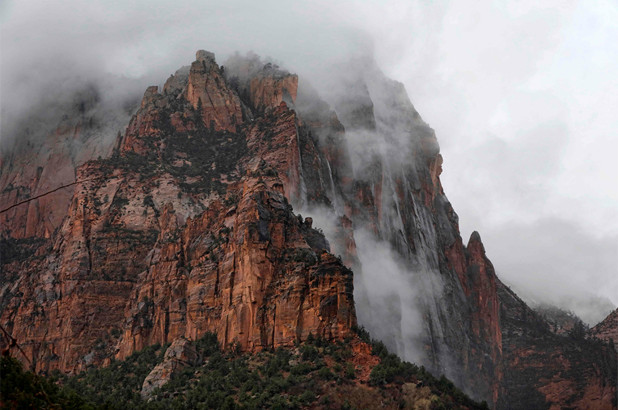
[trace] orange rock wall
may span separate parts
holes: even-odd
[[[112,357],[122,358],[150,344],[171,341],[179,337],[197,338],[209,330],[217,333],[224,347],[236,344],[244,350],[289,346],[311,334],[333,340],[348,336],[356,322],[351,271],[329,252],[331,248],[323,236],[294,214],[288,200],[298,200],[301,194],[300,152],[297,115],[282,102],[252,124],[243,124],[239,98],[227,86],[217,65],[206,55],[198,53],[198,60],[192,65],[185,88],[173,87],[183,80],[172,78],[163,95],[150,86],[118,146],[120,150],[108,159],[91,161],[77,169],[77,178],[88,181],[76,186],[65,217],[44,257],[14,262],[4,268],[20,274],[3,301],[2,319],[38,370],[78,371],[92,364],[104,364]],[[173,139],[211,139],[200,146],[209,157],[199,157]],[[191,173],[193,162],[213,160],[209,175]],[[271,102],[278,99],[263,88],[260,96]],[[268,147],[260,143],[266,131],[272,142]]]

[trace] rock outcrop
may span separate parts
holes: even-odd
[[[444,373],[472,397],[496,403],[501,379],[501,337],[495,273],[477,233],[473,234],[466,248],[460,236],[457,217],[443,191],[439,177],[442,170],[442,159],[434,132],[422,120],[410,102],[402,85],[384,77],[371,62],[362,62],[365,72],[345,87],[352,91],[339,98],[335,108],[346,130],[354,137],[352,154],[361,157],[355,163],[355,180],[351,189],[341,188],[340,197],[352,223],[352,234],[362,229],[369,230],[375,243],[386,241],[400,260],[400,264],[417,286],[407,285],[402,292],[397,287],[391,290],[389,298],[402,299],[408,294],[419,292],[419,297],[408,306],[395,303],[389,310],[377,314],[371,306],[379,303],[379,299],[385,297],[379,287],[367,286],[364,292],[357,296],[359,318],[375,334],[381,323],[389,323],[390,327],[377,335],[391,348],[409,360],[420,361],[435,373]],[[412,332],[407,328],[411,319],[410,308],[423,317],[427,324],[421,329]],[[369,282],[380,281],[380,272],[366,271],[358,265],[355,272],[366,277]],[[407,353],[401,346],[423,345],[423,354]],[[345,175],[348,171],[334,165],[335,173]],[[377,145],[380,149],[365,149],[367,145]],[[339,248],[348,249],[350,245],[340,244]]]
[[[228,86],[219,67],[214,60],[214,54],[202,51],[198,51],[196,55],[196,61],[191,64],[186,91],[184,97],[201,116],[204,125],[218,131],[236,131],[236,127],[242,120],[242,113],[239,97]]]
[[[162,362],[156,365],[144,380],[141,392],[141,396],[146,399],[150,398],[155,389],[160,388],[172,379],[174,374],[189,366],[195,366],[200,364],[202,360],[195,348],[186,338],[178,338],[172,342],[165,352]]]

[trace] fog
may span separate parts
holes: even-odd
[[[426,359],[426,354],[423,350],[425,339],[422,311],[420,300],[423,291],[440,293],[441,289],[439,283],[434,290],[428,283],[421,283],[434,275],[425,275],[421,272],[412,270],[391,247],[389,243],[376,240],[372,234],[365,230],[355,231],[355,239],[360,262],[362,267],[355,278],[355,301],[357,305],[358,321],[371,331],[372,337],[384,341],[387,347],[405,359],[417,363],[423,363]]]
[[[463,1],[327,1],[297,2],[267,1],[146,2],[76,1],[49,2],[21,0],[0,3],[0,144],[9,146],[16,139],[15,124],[34,110],[52,118],[56,113],[40,109],[71,101],[71,91],[95,84],[103,102],[125,101],[140,97],[147,84],[161,84],[178,68],[191,62],[197,49],[214,51],[220,64],[235,52],[255,51],[309,80],[320,93],[325,93],[329,67],[355,57],[372,56],[389,76],[404,83],[416,110],[436,131],[445,161],[442,179],[446,193],[458,213],[464,239],[474,230],[481,231],[488,254],[500,276],[530,301],[549,300],[575,312],[591,323],[601,318],[588,308],[603,298],[605,310],[618,304],[618,193],[617,130],[614,108],[618,106],[618,54],[614,40],[618,37],[618,7],[614,1],[563,1],[471,4]]]

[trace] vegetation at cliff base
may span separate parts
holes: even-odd
[[[363,366],[353,360],[354,354],[350,347],[351,339],[335,343],[312,337],[291,349],[279,349],[251,354],[241,354],[234,347],[223,352],[214,334],[208,334],[192,344],[202,360],[200,365],[186,367],[172,374],[171,380],[153,392],[147,401],[140,394],[144,379],[157,364],[163,362],[166,346],[154,345],[134,354],[123,361],[115,361],[105,368],[93,368],[74,376],[61,375],[57,371],[49,379],[25,371],[15,359],[2,357],[2,405],[8,408],[143,409],[298,409],[307,407],[329,409],[373,408],[423,408],[430,409],[463,408],[486,408],[471,400],[457,389],[445,378],[437,379],[420,367],[402,361],[395,355],[389,353],[382,343],[370,340],[366,332],[360,331],[360,337],[372,342],[372,355],[379,358],[379,364],[374,365],[368,380],[360,380],[359,372]]]
[[[23,365],[17,360],[9,356],[1,356],[0,361],[0,408],[15,409],[95,409],[86,400],[73,391],[59,386],[53,378],[42,377],[23,369]]]

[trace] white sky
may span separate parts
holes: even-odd
[[[462,236],[467,239],[472,230],[478,230],[500,277],[532,299],[561,303],[591,320],[595,319],[578,300],[583,294],[606,298],[618,305],[618,141],[618,45],[618,4],[614,1],[520,1],[516,2],[424,1],[220,1],[163,2],[159,1],[41,1],[22,0],[0,2],[1,45],[0,54],[2,118],[23,111],[41,96],[41,91],[69,83],[75,75],[94,78],[107,74],[156,79],[160,85],[173,70],[192,61],[195,50],[202,48],[216,52],[221,63],[232,51],[249,51],[273,57],[291,69],[310,76],[324,63],[372,47],[378,63],[388,75],[404,83],[417,110],[436,131],[445,160],[443,178],[446,193],[460,217]]]

